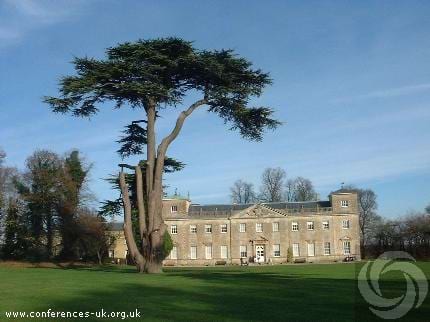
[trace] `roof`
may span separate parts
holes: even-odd
[[[163,200],[189,200],[189,198],[184,196],[178,195],[170,195],[172,196],[167,196],[163,197]]]
[[[189,208],[188,214],[176,214],[172,216],[168,216],[168,218],[175,218],[210,219],[216,219],[227,218],[239,212],[256,205],[256,203],[249,203],[247,204],[223,204],[201,205],[192,204]],[[261,205],[283,214],[283,210],[306,209],[311,209],[331,207],[331,201],[309,201],[307,202],[275,202],[261,203]]]
[[[223,204],[203,205],[199,205],[191,204],[189,208],[189,212],[211,211],[238,211],[243,210],[250,207],[255,204],[252,203],[248,204]]]
[[[247,204],[218,204],[206,205],[192,204],[189,206],[188,213],[178,213],[165,215],[164,219],[226,219],[239,212],[256,205],[256,203],[249,203]],[[331,201],[309,201],[305,202],[267,202],[260,204],[281,214],[285,215],[285,210],[326,208],[331,206]],[[123,230],[122,223],[111,223],[112,227],[112,230]]]
[[[326,207],[331,207],[331,205],[330,201],[310,201],[306,202],[278,202],[262,203],[262,205],[265,205],[271,208],[280,210],[289,209],[305,209],[309,208]]]
[[[222,204],[202,205],[198,205],[194,204],[190,205],[187,216],[187,218],[200,219],[228,218],[233,214],[248,208],[255,204]]]
[[[353,189],[350,189],[342,188],[340,189],[335,191],[330,194],[336,194],[351,193],[357,193],[357,190]]]

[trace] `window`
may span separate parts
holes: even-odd
[[[298,243],[294,243],[292,246],[294,247],[292,247],[293,251],[293,256],[296,257],[300,256],[299,245]]]
[[[313,243],[309,243],[307,244],[308,252],[308,256],[312,257],[315,256],[315,244]]]
[[[296,222],[292,222],[292,231],[298,231],[299,229],[299,224]]]
[[[197,259],[197,246],[191,246],[190,249],[190,259]]]
[[[123,245],[127,245],[127,243],[126,239],[124,239],[123,244]]]
[[[324,242],[324,255],[330,255],[331,253],[330,242]]]
[[[223,245],[224,246],[220,246],[220,257],[223,259],[227,259],[228,255],[227,248],[227,246]]]
[[[351,248],[350,241],[343,241],[344,256],[345,255],[350,255],[351,253]]]
[[[124,257],[127,258],[128,254],[128,250],[125,250],[124,253]]]
[[[227,233],[227,224],[221,224],[221,233]]]
[[[349,205],[349,201],[347,200],[341,200],[341,207],[348,207]]]
[[[261,223],[256,223],[256,232],[263,232],[263,224]]]
[[[246,224],[244,223],[240,223],[239,231],[242,232],[240,233],[246,232]]]
[[[278,232],[279,230],[279,222],[275,222],[272,224],[273,232]]]
[[[177,225],[172,225],[171,228],[171,234],[177,234],[178,232],[178,230]]]
[[[175,246],[174,245],[170,253],[170,259],[177,259],[177,247]]]
[[[197,233],[197,226],[195,225],[190,225],[190,233]]]
[[[177,205],[173,205],[172,207],[171,205],[171,213],[175,213],[178,212],[178,206]]]
[[[114,250],[109,250],[109,256],[110,258],[114,258]]]
[[[342,223],[342,228],[345,229],[349,229],[350,227],[350,225],[349,220],[343,220]]]
[[[273,247],[273,256],[276,257],[280,257],[280,245],[278,244],[274,244]]]
[[[312,221],[308,222],[307,223],[307,229],[310,230],[314,230],[314,222]]]
[[[328,230],[329,228],[329,221],[323,221],[322,224],[322,226],[324,230]]]
[[[212,259],[212,247],[211,245],[207,245],[206,247],[205,245],[205,258],[208,259]]]
[[[247,247],[243,245],[241,245],[240,248],[240,257],[242,258],[246,258],[247,256]]]
[[[206,224],[205,227],[205,233],[212,233],[212,225],[210,224]]]

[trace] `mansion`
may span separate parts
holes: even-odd
[[[341,189],[330,194],[328,201],[259,203],[253,204],[206,205],[193,204],[187,199],[174,198],[163,200],[163,217],[175,245],[170,254],[164,261],[164,265],[194,266],[203,265],[254,263],[286,263],[288,258],[295,262],[317,262],[342,261],[348,258],[360,259],[360,240],[357,195],[354,190]],[[127,256],[127,248],[122,229],[122,224],[112,224],[112,230],[117,232],[118,237],[108,256],[123,261]]]

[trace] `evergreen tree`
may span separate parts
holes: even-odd
[[[61,183],[59,175],[62,167],[62,162],[58,155],[50,151],[44,150],[38,150],[32,154],[26,161],[27,169],[23,176],[23,180],[17,182],[18,191],[21,197],[27,204],[31,236],[34,240],[33,247],[33,251],[39,259],[52,257],[54,237],[57,221],[57,206],[59,198],[59,188]]]
[[[8,203],[5,222],[5,226],[4,241],[2,249],[3,257],[6,259],[21,259],[25,257],[28,249],[30,245],[30,240],[28,234],[27,224],[25,215],[20,209],[19,205],[19,201],[11,198]]]
[[[257,69],[253,69],[250,61],[239,57],[231,50],[210,51],[195,49],[192,43],[178,38],[142,40],[132,43],[124,43],[108,49],[106,59],[75,58],[74,63],[77,75],[63,77],[60,83],[60,97],[46,97],[44,101],[49,104],[54,112],[66,113],[71,112],[74,116],[89,117],[97,113],[103,102],[112,101],[120,108],[127,105],[136,110],[143,111],[147,139],[144,178],[140,164],[135,166],[136,191],[141,247],[138,246],[134,237],[132,223],[132,207],[125,172],[121,172],[120,181],[125,217],[124,231],[129,251],[140,272],[161,272],[161,265],[164,258],[163,245],[166,226],[162,219],[163,176],[167,150],[180,133],[185,121],[195,110],[206,106],[208,111],[217,115],[230,125],[230,129],[238,130],[243,137],[260,142],[266,129],[275,129],[280,123],[272,117],[274,111],[267,107],[250,107],[250,99],[261,95],[264,88],[271,83],[269,75]],[[155,125],[159,113],[168,111],[173,112],[190,94],[199,95],[199,99],[180,112],[170,133],[157,144],[156,140]]]
[[[79,236],[79,231],[77,228],[77,221],[78,209],[80,205],[82,196],[82,190],[87,178],[89,172],[89,168],[84,166],[83,162],[79,155],[79,151],[74,150],[64,159],[60,181],[61,180],[59,197],[57,206],[58,220],[58,226],[61,238],[62,249],[60,256],[65,259],[70,259],[75,258],[76,254],[75,251],[76,241]]]

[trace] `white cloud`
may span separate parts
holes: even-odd
[[[339,98],[332,101],[335,103],[348,102],[358,100],[363,100],[377,98],[387,98],[400,96],[409,95],[416,93],[430,90],[430,83],[421,83],[423,84],[418,84],[406,86],[387,89],[374,91],[356,96]]]
[[[20,33],[16,30],[13,30],[8,28],[4,28],[0,27],[0,40],[11,40],[16,39],[20,37]]]
[[[56,24],[71,18],[78,13],[80,9],[91,1],[83,1],[79,0],[71,1],[51,1],[41,0],[37,1],[31,0],[5,0],[2,4],[3,14],[0,14],[0,36],[1,46],[5,47],[16,42],[21,39],[27,34],[41,27],[48,25]]]
[[[312,167],[313,171],[306,173],[312,179],[318,188],[337,185],[341,182],[345,182],[349,184],[358,184],[367,182],[384,181],[388,179],[402,175],[413,173],[421,173],[430,172],[430,150],[411,147],[410,149],[402,148],[398,150],[385,151],[371,155],[367,154],[360,158],[352,159],[346,159],[344,163],[328,162],[323,165],[324,169],[316,166]]]

